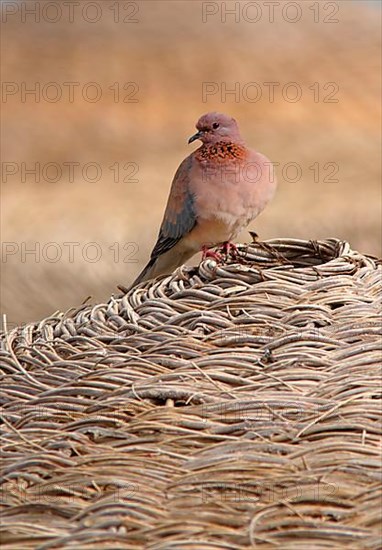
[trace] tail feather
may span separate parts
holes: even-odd
[[[156,261],[157,263],[157,258],[152,258],[131,285],[130,284],[129,290],[140,283],[147,280],[152,278],[152,275],[155,269]]]
[[[147,280],[163,275],[166,275],[171,273],[191,257],[196,251],[188,248],[184,250],[176,246],[173,249],[159,256],[151,258],[148,263],[129,288],[129,290],[136,285]]]

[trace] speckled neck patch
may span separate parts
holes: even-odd
[[[213,144],[204,145],[196,151],[195,156],[197,160],[202,161],[214,160],[219,162],[227,160],[240,160],[244,159],[246,155],[246,151],[245,147],[235,143],[222,141],[217,143]]]

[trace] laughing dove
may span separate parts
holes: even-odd
[[[223,114],[213,112],[203,115],[196,124],[197,132],[188,141],[200,140],[202,145],[182,161],[175,175],[157,241],[153,249],[149,262],[134,282],[132,286],[157,276],[170,273],[199,251],[230,242],[261,212],[273,196],[277,185],[272,164],[265,156],[246,147],[235,119]]]

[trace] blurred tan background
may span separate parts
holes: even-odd
[[[299,2],[301,19],[291,22],[300,14],[282,2],[271,23],[266,6],[256,1],[263,13],[256,23],[254,8],[245,12],[243,1],[236,16],[222,14],[222,2],[166,1],[119,2],[118,11],[115,2],[101,1],[98,12],[81,1],[70,23],[68,9],[61,6],[62,14],[37,2],[40,19],[22,13],[23,1],[6,16],[2,36],[2,168],[1,211],[2,250],[1,311],[7,314],[8,325],[29,321],[77,305],[90,294],[93,301],[106,300],[119,284],[127,285],[146,262],[158,230],[173,174],[182,159],[196,147],[186,145],[199,115],[211,110],[224,111],[237,118],[246,142],[278,163],[279,191],[274,201],[252,226],[262,239],[285,237],[312,239],[335,237],[350,241],[352,247],[366,253],[379,254],[381,245],[380,135],[380,11],[379,2],[345,1],[327,3]],[[83,99],[82,91],[92,98],[97,88],[85,86],[94,81],[103,95],[96,103]],[[22,172],[40,162],[40,182]],[[293,169],[285,172],[287,163],[299,164],[301,179],[295,183]],[[296,92],[287,83],[296,83],[302,93],[299,101],[288,101]],[[206,81],[218,92],[203,98],[202,91]],[[41,86],[36,98],[23,92],[37,83]],[[268,82],[278,82],[273,103],[270,99]],[[262,92],[261,100],[254,102],[255,88],[247,83],[257,83]],[[233,89],[235,84],[240,96],[224,95],[224,88]],[[72,103],[69,99],[68,82],[76,82]],[[70,181],[68,163],[80,163],[73,166],[74,181]],[[63,171],[57,182],[53,181],[57,164]],[[82,169],[89,162],[97,165],[89,168],[84,179]],[[58,88],[63,96],[53,103]],[[36,248],[36,254],[26,254],[26,250]],[[235,2],[225,2],[231,10]],[[124,83],[135,83],[123,90]],[[250,239],[245,232],[241,241]]]

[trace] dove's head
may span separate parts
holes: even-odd
[[[240,135],[238,126],[236,120],[233,118],[224,114],[215,112],[211,112],[204,115],[199,119],[196,125],[198,132],[191,137],[188,141],[188,144],[198,139],[202,141],[203,144],[212,144],[223,141],[238,143],[242,143],[242,139]]]

